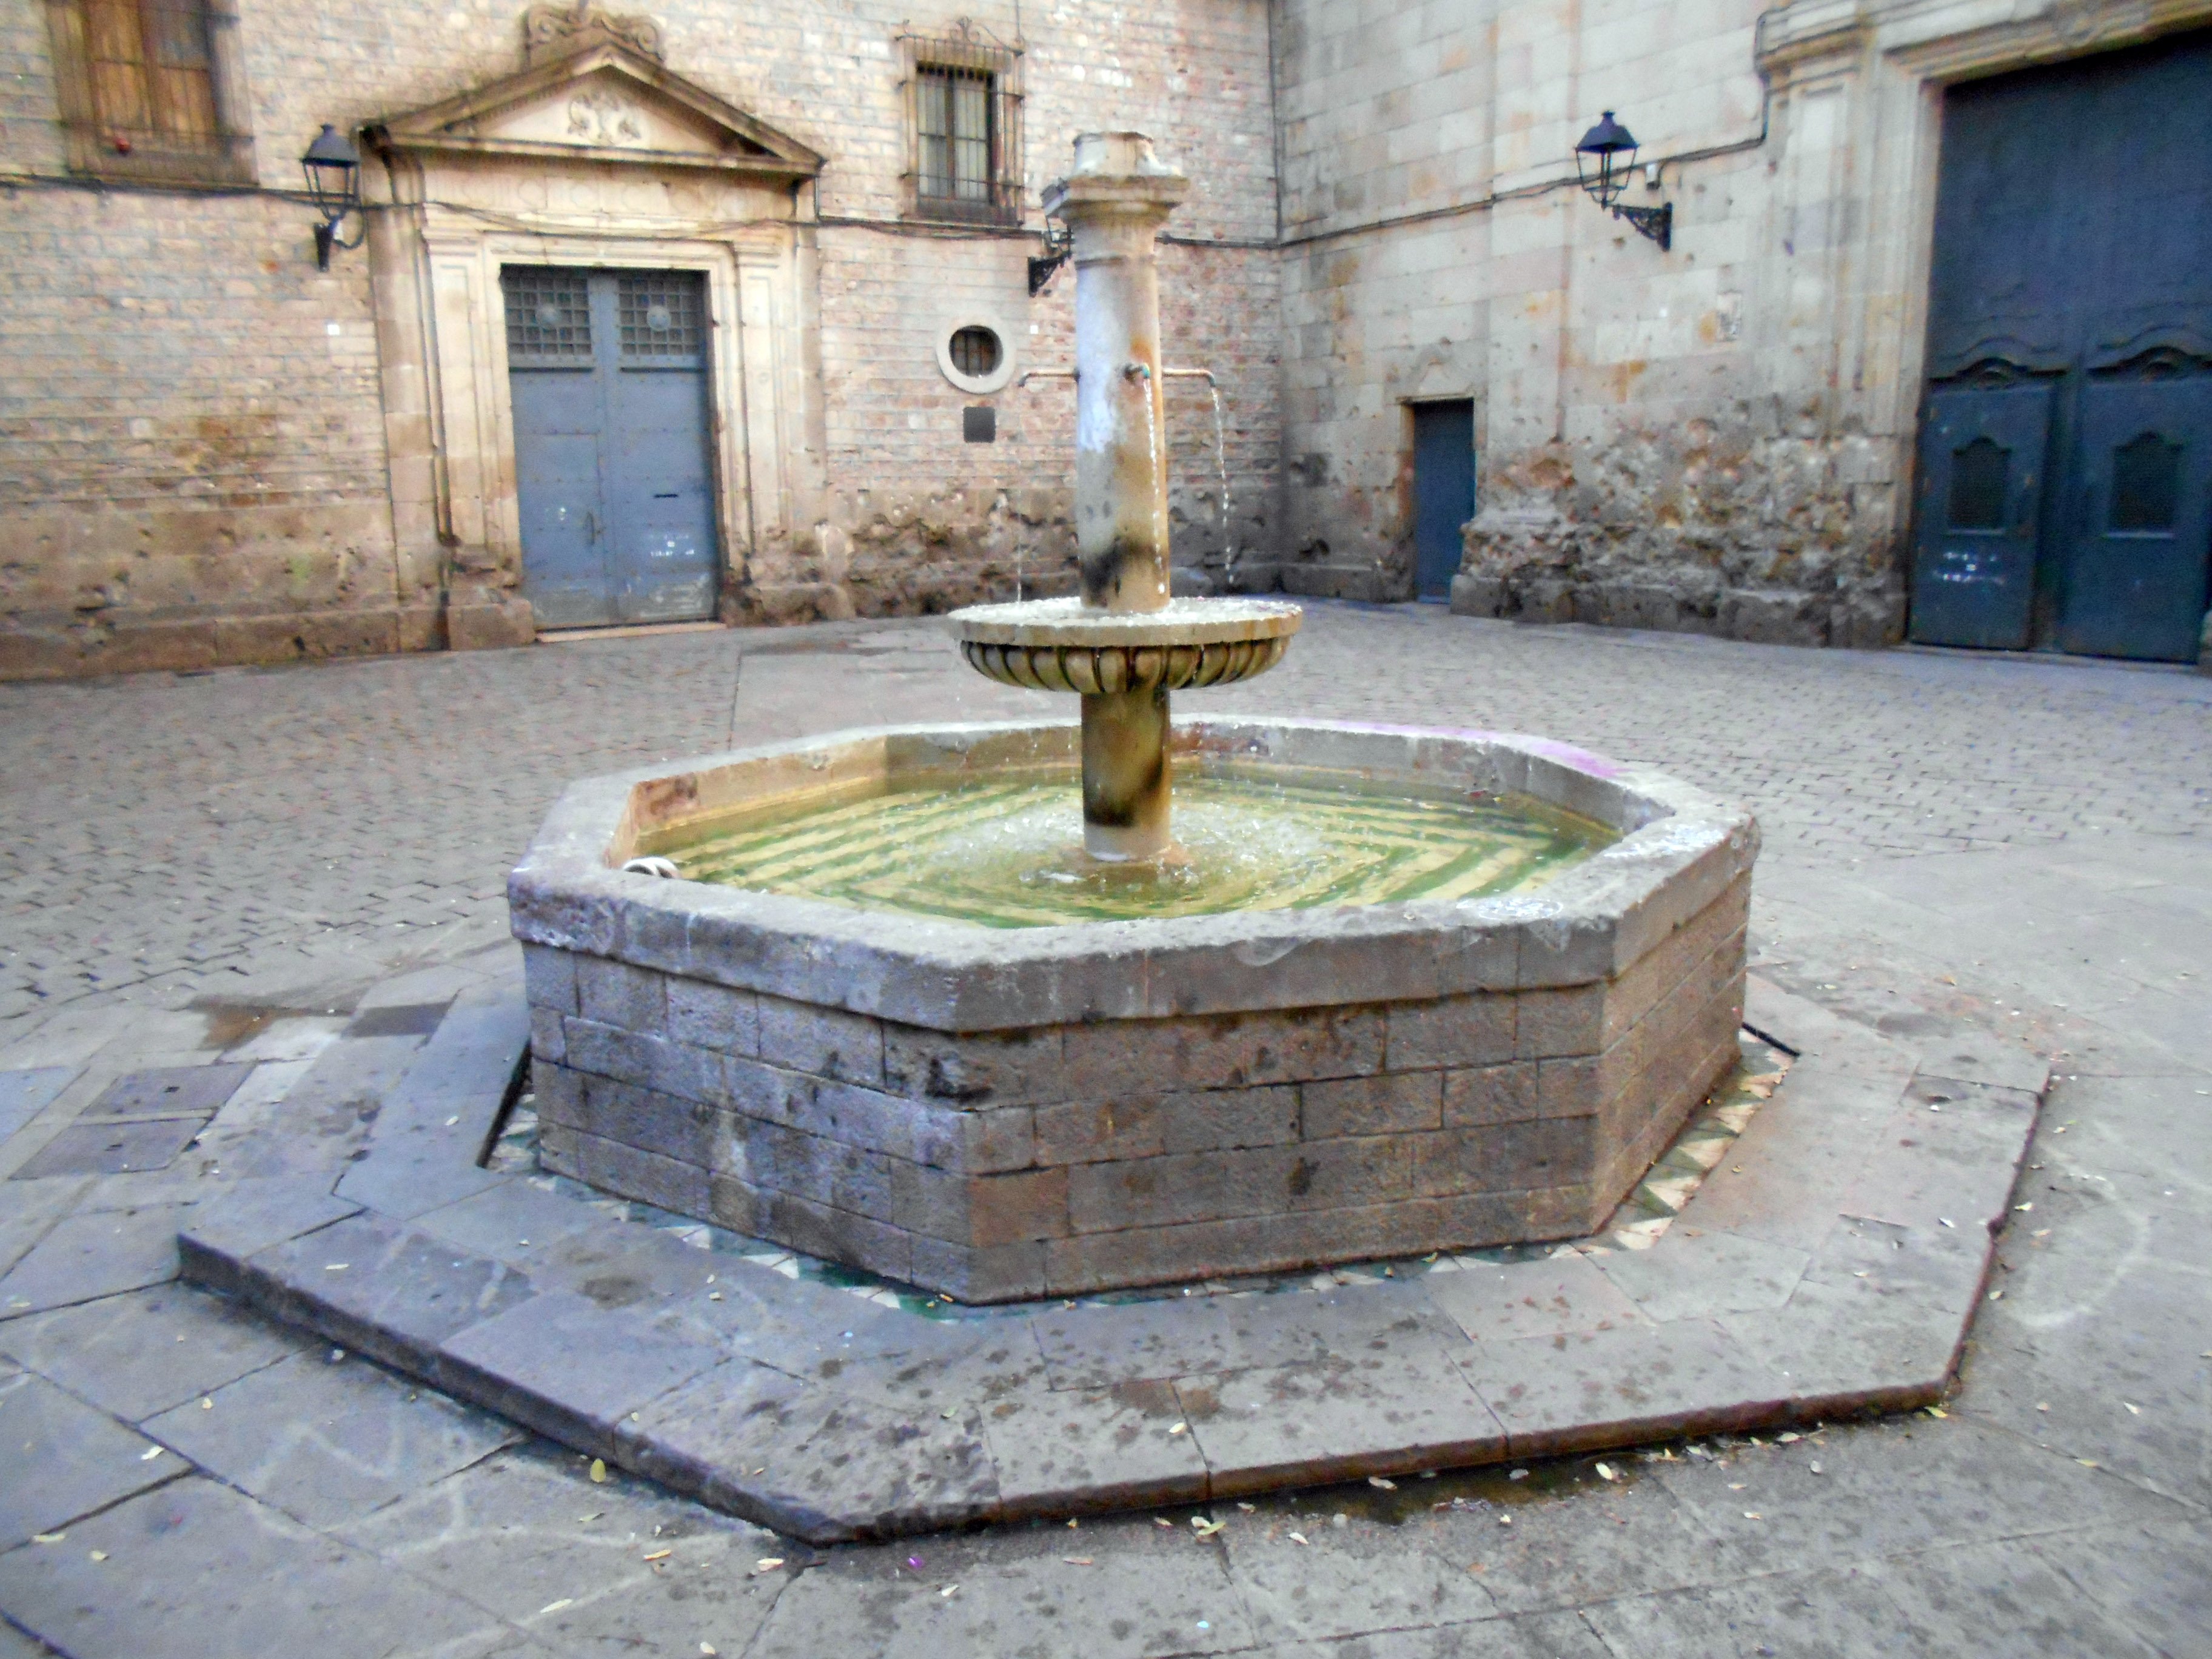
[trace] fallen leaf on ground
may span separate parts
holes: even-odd
[[[141,1455],[140,1462],[151,1462],[161,1455],[165,1449],[157,1445],[150,1448]]]
[[[1291,1541],[1302,1547],[1307,1546],[1309,1541],[1304,1534],[1300,1532],[1294,1530],[1286,1534]]]
[[[1601,1462],[1595,1465],[1595,1472],[1601,1479],[1608,1482],[1615,1481],[1620,1478],[1617,1473],[1609,1464]]]
[[[574,1605],[574,1598],[561,1598],[547,1604],[540,1609],[540,1615],[549,1614]]]
[[[946,1586],[939,1592],[940,1598],[949,1598],[954,1595],[959,1587],[957,1583]]]
[[[1156,1526],[1172,1528],[1173,1522],[1163,1517],[1156,1516],[1152,1518]]]
[[[2141,1408],[2134,1404],[2127,1401],[2123,1401],[2124,1407],[2132,1415],[2141,1415]]]
[[[1763,1516],[1758,1512],[1747,1511],[1742,1514],[1747,1520],[1757,1521],[1763,1520]]]
[[[1066,1557],[1061,1559],[1065,1564],[1085,1566],[1095,1565],[1093,1558],[1083,1557]]]
[[[1513,1524],[1512,1517],[1509,1516],[1499,1516],[1498,1524],[1501,1526],[1509,1527]]]
[[[784,1559],[781,1558],[763,1558],[757,1560],[754,1571],[757,1574],[771,1571],[784,1565]]]
[[[1396,1483],[1382,1476],[1370,1476],[1368,1480],[1370,1486],[1385,1490],[1396,1490]]]
[[[64,1532],[33,1534],[32,1540],[34,1544],[49,1545],[64,1541],[68,1534]]]
[[[1171,1436],[1182,1434],[1187,1431],[1187,1423],[1180,1421],[1171,1425],[1166,1432]]]
[[[1198,1516],[1192,1516],[1191,1522],[1194,1536],[1200,1540],[1211,1538],[1224,1530],[1224,1523]]]
[[[590,1464],[588,1473],[590,1480],[594,1483],[604,1483],[607,1479],[607,1466],[603,1459],[594,1458]]]
[[[88,1552],[89,1559],[95,1563],[106,1562],[109,1558],[108,1552],[95,1549]]]
[[[667,1559],[674,1554],[672,1549],[664,1548],[658,1551],[647,1553],[641,1558],[647,1562],[655,1562]]]

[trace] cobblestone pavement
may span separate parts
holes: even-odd
[[[252,1062],[214,1128],[261,1148],[310,1109],[339,1129],[367,1078],[319,1095],[315,1061],[362,995],[433,1000],[445,968],[502,950],[501,875],[562,780],[598,769],[850,723],[1021,714],[1051,702],[969,675],[929,624],[665,635],[489,653],[0,690],[0,1654],[123,1655],[1158,1655],[1224,1652],[1385,1659],[1485,1655],[2168,1654],[2212,1650],[2212,1043],[2211,681],[2156,671],[1915,653],[1844,653],[1468,622],[1427,610],[1324,607],[1267,680],[1181,705],[1531,730],[1662,765],[1753,805],[1768,836],[1753,919],[1759,970],[1846,1016],[1900,1034],[1931,1008],[2017,1036],[2060,1070],[1958,1394],[1943,1417],[1836,1425],[1789,1444],[1713,1443],[1595,1460],[1212,1507],[1207,1539],[1182,1510],[817,1553],[615,1477],[593,1484],[577,1458],[173,1284],[177,1206],[194,1195],[170,1176],[41,1176],[33,1160],[118,1076],[154,1066]]]

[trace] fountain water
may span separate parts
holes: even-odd
[[[1302,616],[1294,605],[1244,599],[1171,599],[1163,372],[1160,362],[1156,237],[1159,227],[1188,191],[1188,179],[1159,162],[1145,135],[1119,131],[1079,137],[1072,173],[1046,191],[1046,211],[1070,225],[1076,274],[1077,528],[1081,577],[1079,599],[972,607],[951,617],[969,663],[1003,684],[1077,694],[1081,698],[1084,843],[1092,859],[1117,863],[1173,858],[1170,693],[1251,678],[1276,665]]]

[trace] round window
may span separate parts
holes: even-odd
[[[1002,360],[1003,349],[1000,337],[993,330],[978,325],[959,327],[951,336],[948,345],[953,367],[960,374],[980,380],[996,373]]]

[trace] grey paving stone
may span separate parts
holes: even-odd
[[[895,1563],[858,1557],[807,1572],[784,1592],[748,1659],[814,1659],[829,1653],[981,1655],[1080,1652],[1095,1659],[1240,1651],[1252,1647],[1254,1636],[1217,1545],[1195,1543],[1181,1526],[1173,1536],[1129,1539],[1111,1553],[1096,1549],[1092,1538],[1061,1532],[977,1559],[959,1547],[927,1549],[923,1567],[892,1576]]]
[[[1686,1321],[1478,1344],[1457,1362],[1507,1432],[1516,1455],[1528,1455],[1663,1438],[1761,1420],[1786,1396],[1786,1385],[1749,1356],[1712,1321]]]
[[[0,1482],[0,1551],[38,1535],[58,1531],[75,1518],[183,1473],[181,1461],[42,1377],[25,1370],[0,1375],[0,1447],[4,1447],[9,1479]]]
[[[2063,1539],[2046,1539],[2032,1553],[2011,1540],[1949,1547],[1885,1562],[1875,1575],[1889,1600],[1901,1608],[1909,1630],[1925,1652],[2095,1655],[2100,1659],[2158,1659],[2156,1650],[2042,1559],[2047,1553],[2065,1547]]]
[[[969,1405],[988,1415],[1010,1401],[1041,1403],[1049,1376],[1030,1318],[1021,1315],[946,1320],[921,1317],[901,1308],[833,1310],[854,1322],[810,1363],[788,1348],[774,1353],[748,1351],[805,1380],[823,1382],[905,1409],[935,1412]],[[1150,1389],[1140,1396],[1151,1400],[1172,1392],[1163,1386]]]
[[[532,1267],[561,1243],[583,1235],[627,1230],[587,1204],[544,1190],[525,1179],[501,1178],[483,1191],[461,1200],[415,1213],[414,1225],[478,1255],[498,1259],[520,1267]]]
[[[1537,1261],[1504,1265],[1468,1259],[1457,1272],[1431,1274],[1425,1282],[1430,1297],[1474,1339],[1496,1341],[1631,1328],[1650,1322],[1589,1257],[1569,1250]]]
[[[2200,1516],[2191,1520],[2135,1528],[2103,1528],[2074,1531],[2027,1543],[2026,1551],[2058,1571],[2100,1604],[2112,1617],[2171,1656],[2203,1649],[2212,1617],[2212,1527]]]
[[[437,1030],[449,1004],[444,1001],[386,1004],[363,1008],[348,1025],[343,1035],[353,1038],[427,1037]]]
[[[2198,1214],[2150,1212],[2125,1198],[2088,1200],[2045,1188],[2033,1216],[2053,1229],[2049,1242],[2008,1234],[2002,1259],[2015,1270],[1993,1276],[2007,1294],[2000,1304],[1984,1303],[1960,1404],[2017,1432],[2202,1504],[2212,1499],[2212,1431],[2202,1406],[2212,1363],[2202,1357],[2212,1341],[2212,1290],[2195,1261],[2204,1223]],[[2153,1188],[2150,1202],[2166,1202]]]
[[[98,1121],[76,1123],[61,1130],[17,1170],[13,1179],[25,1180],[61,1176],[110,1174],[163,1170],[199,1134],[206,1119],[194,1116],[149,1121]]]
[[[1931,1651],[1923,1634],[1911,1628],[1876,1576],[1846,1570],[1815,1572],[1603,1602],[1584,1610],[1583,1615],[1615,1653],[1652,1656],[1652,1659],[1766,1659],[1786,1653],[1795,1659],[1862,1659],[1878,1654],[1916,1655]]]
[[[447,1336],[432,1361],[436,1376],[459,1392],[577,1449],[614,1455],[616,1425],[629,1413],[726,1359],[728,1349],[639,1307],[607,1307],[586,1295],[552,1290]]]
[[[0,1281],[0,1320],[140,1288],[174,1279],[178,1270],[176,1237],[183,1206],[161,1206],[136,1212],[104,1212],[69,1216],[57,1221]]]
[[[1618,1250],[1594,1257],[1596,1266],[1651,1320],[1662,1322],[1777,1307],[1789,1301],[1810,1258],[1806,1250],[1676,1223],[1648,1250]]]
[[[54,1224],[74,1209],[91,1182],[80,1176],[33,1182],[0,1182],[0,1275],[3,1275],[46,1235]]]
[[[793,1573],[756,1569],[761,1559],[808,1556],[772,1534],[680,1499],[617,1471],[597,1486],[587,1480],[579,1458],[537,1443],[501,1453],[338,1529],[345,1541],[390,1561],[447,1594],[477,1602],[543,1643],[546,1652],[697,1655],[703,1642],[726,1656],[742,1654]]]
[[[217,1297],[182,1285],[163,1285],[20,1318],[0,1328],[0,1350],[114,1415],[133,1423],[210,1391],[300,1350],[303,1340]]]
[[[1095,1390],[1124,1382],[1168,1378],[1222,1370],[1237,1364],[1240,1347],[1224,1310],[1196,1298],[1047,1308],[1034,1316],[1032,1322],[1054,1388]]]
[[[527,1277],[494,1260],[477,1256],[366,1212],[261,1251],[250,1260],[250,1296],[257,1305],[398,1368],[421,1371],[437,1346],[453,1334],[521,1304],[534,1293]]]
[[[251,1063],[216,1063],[198,1066],[151,1069],[126,1074],[110,1084],[82,1115],[87,1118],[149,1115],[205,1116],[214,1114],[244,1083],[252,1069]]]
[[[1782,1307],[1718,1315],[1717,1322],[1742,1351],[1761,1364],[1802,1415],[1832,1415],[1865,1409],[1893,1410],[1929,1403],[1942,1398],[1955,1370],[1971,1310],[1971,1297],[1944,1297],[1923,1289],[1806,1283]]]
[[[0,1141],[4,1141],[45,1108],[76,1074],[73,1066],[53,1066],[23,1070],[0,1071]]]
[[[21,1633],[6,1624],[0,1624],[0,1656],[4,1656],[4,1659],[50,1659],[57,1651],[32,1637]]]
[[[1829,1427],[1822,1435],[1787,1446],[1732,1447],[1723,1461],[1650,1465],[1646,1473],[1753,1569],[1791,1571],[1810,1559],[1833,1563],[1875,1559],[1942,1545],[2104,1524],[2177,1521],[2187,1515],[2184,1506],[1954,1414],[1945,1421],[1917,1418],[1892,1429]]]
[[[991,1515],[997,1502],[988,1454],[967,1418],[951,1421],[935,1413],[908,1413],[819,1384],[806,1385],[750,1361],[738,1358],[648,1404],[618,1428],[623,1464],[721,1508],[816,1543],[950,1528]]]
[[[1405,1340],[1358,1349],[1320,1363],[1179,1379],[1177,1394],[1208,1467],[1213,1496],[1238,1496],[1285,1484],[1301,1485],[1487,1462],[1505,1455],[1506,1431],[1453,1363],[1449,1351],[1425,1332]]]
[[[400,1655],[477,1654],[509,1632],[481,1608],[426,1586],[402,1570],[307,1530],[272,1509],[210,1480],[189,1478],[148,1492],[71,1529],[65,1547],[19,1549],[0,1557],[0,1601],[14,1619],[70,1654],[130,1655],[134,1659],[210,1659],[210,1656],[314,1655],[319,1659],[399,1659]]]
[[[325,1174],[334,1181],[365,1140],[381,1103],[404,1073],[420,1042],[416,1037],[348,1038],[330,1042],[292,1085],[283,1101],[282,1131],[232,1143],[224,1148],[225,1170],[240,1177]]]
[[[351,1355],[334,1362],[322,1348],[294,1355],[210,1393],[211,1407],[195,1399],[147,1421],[145,1431],[218,1477],[313,1526],[325,1528],[368,1512],[488,1455],[520,1437],[512,1426],[388,1373]]]
[[[1270,1659],[1615,1659],[1577,1613],[1539,1613],[1427,1627],[1390,1629],[1332,1641],[1292,1644],[1269,1650]]]
[[[1438,1540],[1431,1547],[1476,1577],[1503,1612],[1571,1608],[1601,1599],[1724,1582],[1744,1573],[1745,1561],[1696,1521],[1650,1474],[1639,1455],[1614,1452],[1587,1457],[1493,1467],[1452,1480],[1453,1494],[1465,1507],[1432,1512],[1427,1525]],[[1618,1477],[1608,1483],[1595,1472],[1601,1461]]]
[[[1483,1578],[1440,1547],[1446,1540],[1424,1530],[1409,1536],[1405,1528],[1364,1528],[1325,1537],[1333,1547],[1320,1551],[1286,1536],[1294,1528],[1273,1516],[1266,1526],[1217,1504],[1212,1517],[1225,1523],[1219,1541],[1228,1555],[1231,1577],[1251,1618],[1255,1638],[1266,1642],[1332,1638],[1410,1626],[1456,1624],[1490,1618],[1497,1609]]]
[[[976,1414],[993,1462],[1001,1517],[1055,1516],[1200,1500],[1208,1492],[1208,1472],[1173,1385],[1148,1381],[1094,1393],[1036,1389],[979,1402]]]
[[[260,1251],[359,1213],[361,1206],[331,1195],[327,1182],[301,1176],[247,1178],[231,1183],[222,1194],[196,1206],[186,1218],[179,1240],[181,1255],[197,1281],[226,1290],[237,1288],[237,1265]]]

